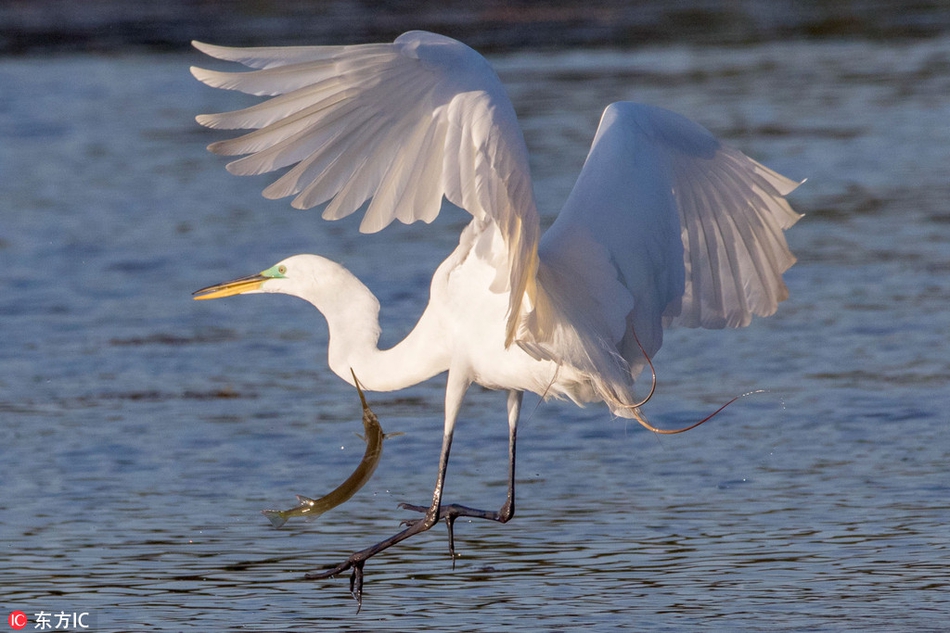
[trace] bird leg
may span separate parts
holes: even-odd
[[[435,525],[439,521],[441,499],[451,442],[451,435],[444,436],[439,471],[432,504],[428,509],[422,508],[427,516],[415,522],[406,529],[376,544],[352,554],[342,563],[326,571],[306,573],[305,579],[311,580],[331,578],[351,568],[350,590],[358,605],[357,613],[362,605],[363,569],[366,560],[408,538],[416,534],[426,531]]]
[[[361,607],[364,576],[363,570],[366,560],[406,539],[430,529],[439,521],[441,514],[441,502],[454,428],[462,398],[469,383],[463,381],[453,382],[451,371],[446,392],[446,412],[445,427],[436,484],[433,492],[432,505],[428,508],[421,508],[425,513],[424,518],[414,522],[405,529],[389,538],[350,555],[345,561],[334,567],[324,571],[307,573],[304,579],[313,580],[330,578],[352,569],[350,581],[350,590],[358,605],[357,614]]]
[[[442,505],[436,520],[444,520],[447,527],[450,555],[454,561],[457,556],[454,545],[454,524],[457,518],[466,517],[490,520],[505,524],[515,515],[515,474],[516,452],[517,422],[519,417],[523,392],[511,390],[508,395],[509,439],[508,488],[506,500],[498,511],[489,511],[472,508],[458,504]],[[403,503],[399,507],[408,510],[427,513],[432,509],[421,506]],[[402,523],[411,527],[418,523],[429,519],[428,515],[425,519],[407,520]]]

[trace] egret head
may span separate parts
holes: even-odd
[[[310,303],[326,317],[328,323],[332,322],[340,340],[345,340],[354,333],[364,335],[374,346],[379,336],[379,302],[367,287],[341,265],[317,255],[303,254],[290,257],[259,273],[203,288],[192,293],[195,300],[213,299],[241,294],[278,293],[297,297]],[[331,351],[331,369],[346,380],[349,376],[349,370],[352,365],[346,357],[334,366],[334,355]]]
[[[259,273],[206,287],[194,292],[192,297],[196,300],[214,299],[241,294],[264,293],[280,293],[300,297],[315,303],[319,302],[320,297],[333,296],[341,287],[340,282],[353,276],[338,264],[319,256],[306,254],[292,256]]]
[[[198,300],[215,299],[240,294],[266,292],[273,290],[265,290],[264,286],[276,280],[286,279],[288,269],[286,264],[282,262],[257,274],[246,276],[230,281],[206,287],[193,292],[193,299]]]

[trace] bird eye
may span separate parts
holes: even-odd
[[[280,265],[277,270],[279,274],[284,275],[287,271],[287,267],[284,265]]]

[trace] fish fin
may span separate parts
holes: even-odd
[[[355,433],[355,434],[357,437],[365,442],[367,441],[364,435],[359,433]]]
[[[315,504],[315,500],[310,498],[303,495],[295,495],[298,500],[300,506],[304,506],[311,507]]]
[[[303,516],[307,522],[310,522],[322,515],[326,511],[314,509],[319,501],[302,495],[295,495],[300,503],[293,510],[297,511],[297,516]]]
[[[395,437],[405,435],[405,433],[403,432],[394,432],[390,433],[387,433],[383,435],[383,439],[388,439],[392,437]]]
[[[285,512],[277,510],[264,510],[260,512],[268,518],[274,528],[280,528],[288,521]]]

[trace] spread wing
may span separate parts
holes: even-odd
[[[478,53],[456,40],[418,30],[403,34],[391,44],[304,47],[230,48],[194,43],[199,50],[215,58],[242,63],[255,71],[232,73],[192,68],[194,76],[210,86],[273,98],[240,111],[197,116],[198,123],[212,128],[256,130],[209,146],[210,151],[228,156],[245,155],[227,165],[230,172],[243,176],[291,168],[263,191],[267,198],[294,196],[293,206],[304,209],[327,203],[322,217],[336,220],[355,212],[371,199],[359,228],[364,232],[377,232],[396,219],[408,224],[418,220],[430,223],[440,212],[443,197],[469,212],[481,226],[494,222],[507,245],[507,268],[499,271],[501,285],[510,289],[508,338],[511,342],[525,292],[532,296],[537,265],[538,217],[532,190],[525,143],[512,106],[496,74]]]
[[[553,341],[572,321],[573,355],[605,375],[612,373],[603,366],[617,361],[597,349],[618,350],[634,377],[645,364],[644,351],[652,357],[662,344],[662,326],[674,323],[694,327],[717,328],[746,326],[754,315],[771,315],[788,295],[781,274],[795,262],[782,232],[802,217],[791,209],[784,197],[799,185],[716,140],[708,131],[684,117],[660,108],[632,103],[614,103],[605,110],[583,170],[559,217],[541,239],[539,282],[544,299],[538,306],[541,337],[537,347],[544,354],[546,338]],[[557,355],[556,344],[547,345],[548,355]]]

